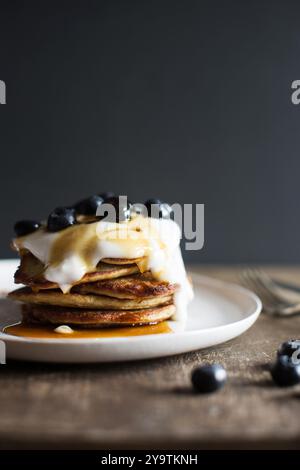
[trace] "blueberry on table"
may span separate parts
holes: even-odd
[[[147,211],[149,217],[158,218],[168,219],[172,217],[173,211],[170,205],[158,199],[148,199],[145,203],[145,204]]]
[[[75,204],[74,208],[77,214],[84,215],[96,215],[97,210],[100,205],[103,202],[104,198],[103,198],[99,195],[94,195],[82,200]]]
[[[34,232],[42,225],[40,223],[32,220],[21,220],[17,222],[16,222],[14,226],[14,230],[16,234],[17,237],[24,236]]]
[[[279,355],[276,361],[271,368],[270,372],[274,382],[278,385],[283,387],[292,386],[300,383],[300,363],[298,364],[293,363],[291,358],[286,355]]]
[[[48,231],[53,232],[59,231],[64,229],[76,223],[76,217],[75,210],[72,208],[63,207],[59,207],[50,213],[50,214],[48,218],[47,227]]]
[[[104,200],[105,205],[106,204],[110,204],[114,207],[115,211],[115,218],[113,213],[112,215],[112,219],[111,221],[108,213],[107,220],[108,220],[112,222],[123,222],[129,220],[131,216],[131,212],[132,204],[128,199],[124,200],[126,198],[118,197],[110,197]]]
[[[300,349],[300,340],[290,340],[281,344],[281,345],[277,352],[278,356],[285,355],[291,357],[292,357],[293,353]]]
[[[199,393],[210,393],[218,390],[222,388],[226,382],[227,378],[227,374],[225,369],[221,365],[217,364],[207,365],[196,367],[192,372],[191,378],[194,389]]]

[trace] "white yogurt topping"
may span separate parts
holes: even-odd
[[[47,280],[57,283],[63,292],[67,293],[75,282],[80,280],[86,273],[94,271],[98,263],[104,258],[126,258],[131,259],[143,257],[143,261],[137,264],[142,272],[150,270],[156,279],[179,284],[180,288],[173,298],[176,308],[176,320],[185,320],[187,304],[193,297],[191,285],[187,278],[180,248],[180,241],[181,235],[179,226],[172,220],[148,218],[139,216],[127,222],[113,223],[102,221],[86,224],[80,224],[72,226],[59,232],[51,233],[42,228],[31,234],[14,240],[14,245],[18,250],[25,249],[29,251],[46,266],[44,275]]]
[[[74,332],[74,330],[67,325],[61,325],[53,330],[56,331],[54,332],[61,334],[73,334]]]

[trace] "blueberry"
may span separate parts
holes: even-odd
[[[82,200],[75,204],[74,208],[75,208],[77,214],[84,215],[96,215],[97,210],[100,204],[102,204],[103,200],[104,200],[101,196],[97,195],[94,195]]]
[[[289,356],[285,355],[278,356],[276,361],[271,368],[270,372],[273,379],[276,384],[283,387],[286,386],[292,386],[300,383],[300,364],[294,364]]]
[[[107,192],[105,192],[98,194],[103,200],[116,196],[115,195],[113,192],[109,191]]]
[[[285,355],[289,356],[287,357],[292,357],[293,353],[298,350],[300,350],[300,340],[290,340],[281,344],[281,345],[277,352],[278,356]]]
[[[122,222],[130,219],[132,203],[127,199],[127,202],[123,201],[123,199],[121,196],[121,200],[117,197],[110,197],[104,200],[105,205],[106,204],[110,204],[115,208],[116,218],[115,220],[113,219],[109,221],[113,222]],[[108,217],[107,220],[109,220]]]
[[[76,216],[74,208],[60,207],[59,207],[50,213],[50,214],[48,218],[47,228],[49,232],[54,232],[62,230],[76,223]]]
[[[149,217],[157,218],[161,218],[170,219],[173,214],[172,207],[171,209],[170,205],[158,199],[150,199],[145,202],[145,204],[148,214]]]
[[[212,365],[206,365],[195,368],[192,373],[191,378],[194,389],[199,393],[208,393],[216,391],[222,388],[226,382],[227,378],[226,370],[222,366],[218,364],[214,364]]]
[[[14,226],[14,230],[17,236],[17,237],[24,236],[33,232],[37,230],[41,225],[40,223],[32,220],[23,220],[16,222]]]

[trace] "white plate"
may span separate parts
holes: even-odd
[[[261,310],[261,302],[255,294],[239,286],[197,275],[192,275],[195,293],[195,298],[190,306],[187,325],[185,331],[178,331],[175,322],[169,322],[170,327],[176,332],[172,333],[128,337],[92,339],[34,339],[18,337],[0,333],[0,339],[6,342],[7,358],[35,361],[80,363],[89,362],[100,362],[123,361],[146,359],[174,355],[217,345],[241,335],[255,322]],[[18,262],[14,260],[2,260],[0,264],[0,292],[7,291],[15,287],[12,280]],[[1,301],[8,302],[4,317],[0,319],[0,332],[8,324],[19,320],[19,314],[10,301]]]

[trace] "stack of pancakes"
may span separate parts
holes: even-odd
[[[12,292],[8,296],[23,303],[22,308],[23,320],[28,323],[61,325],[66,324],[85,328],[130,326],[152,324],[158,323],[170,318],[176,312],[172,297],[179,286],[167,282],[154,280],[150,272],[141,273],[137,264],[141,265],[142,259],[115,259],[107,258],[98,263],[95,271],[85,274],[81,280],[74,285],[68,293],[63,293],[58,285],[45,279],[44,274],[45,266],[28,251],[22,251],[21,256],[21,263],[15,275],[15,282],[27,285]]]

